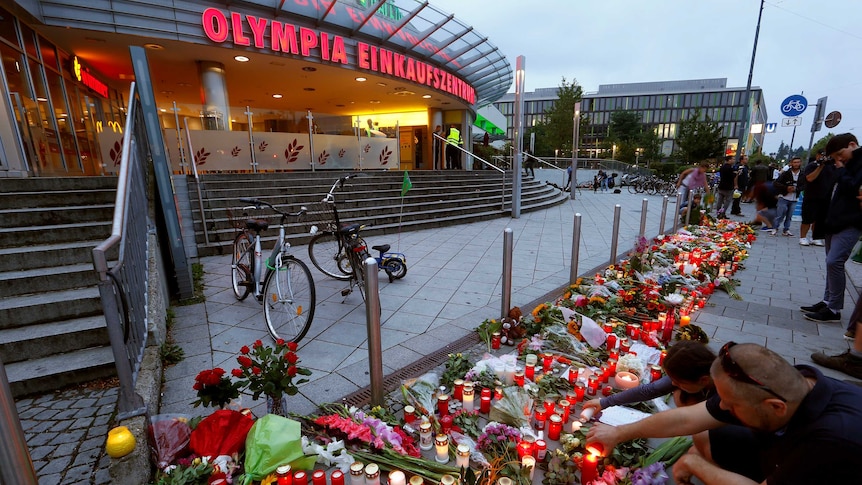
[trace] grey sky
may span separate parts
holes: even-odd
[[[760,0],[493,0],[431,0],[431,4],[472,26],[503,52],[514,68],[516,56],[523,55],[526,60],[526,91],[558,86],[563,76],[569,81],[576,80],[586,92],[596,91],[600,84],[726,77],[730,87],[744,87],[747,82]],[[793,128],[781,128],[780,102],[789,95],[803,93],[810,103],[792,145],[807,147],[817,98],[828,96],[827,112],[840,111],[844,119],[832,131],[825,128],[815,134],[814,142],[828,132],[853,132],[862,138],[862,60],[859,55],[862,47],[862,0],[768,0],[764,7],[752,84],[763,88],[769,122],[779,123],[777,132],[765,135],[766,152],[775,151],[781,141],[790,144]]]

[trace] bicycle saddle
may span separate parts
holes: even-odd
[[[383,253],[388,252],[391,246],[390,244],[382,244],[384,245],[380,245],[372,246],[372,249],[381,252],[379,253]]]
[[[245,224],[247,229],[257,232],[261,232],[264,231],[268,228],[269,222],[263,219],[246,219]]]
[[[338,231],[343,234],[347,234],[354,233],[358,232],[361,227],[361,225],[356,223],[353,224],[343,225]]]

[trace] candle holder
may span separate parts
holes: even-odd
[[[465,381],[462,379],[455,379],[453,382],[453,399],[458,400],[462,400],[462,394]]]
[[[524,374],[525,378],[530,380],[533,381],[535,380],[535,366],[534,364],[527,363],[525,366]]]
[[[350,465],[349,471],[350,475],[350,485],[364,485],[365,481],[364,470],[365,467],[363,463],[359,462],[355,462]],[[430,422],[429,425],[430,428]]]
[[[621,339],[620,339],[619,343],[620,355],[624,355],[630,351],[631,346],[631,342],[629,338],[625,337]]]
[[[422,422],[419,427],[420,437],[420,441],[419,445],[421,450],[431,450],[433,447],[432,426],[430,422]]]
[[[324,470],[315,470],[312,474],[311,478],[312,480],[312,485],[327,485],[326,474]]]
[[[446,394],[439,394],[437,397],[437,401],[438,413],[441,417],[449,414],[449,396]]]
[[[548,421],[548,439],[553,440],[559,440],[561,434],[563,421],[561,416],[557,414],[552,414]]]
[[[659,365],[653,365],[651,366],[650,367],[650,378],[652,382],[654,382],[658,380],[662,377],[662,367]]]
[[[637,386],[640,384],[638,376],[630,372],[626,371],[622,371],[617,373],[615,377],[615,384],[617,388],[622,389],[629,389]]]
[[[534,413],[533,426],[536,430],[544,430],[547,418],[546,410],[542,407],[536,409]]]
[[[388,475],[388,485],[406,485],[406,477],[403,471],[399,470],[391,470]]]
[[[293,477],[292,484],[297,485],[308,485],[308,477],[306,472],[301,470],[297,470],[299,471],[294,472]],[[378,483],[374,485],[379,485]],[[366,482],[367,484],[367,479]]]
[[[456,457],[456,466],[460,468],[469,468],[470,450],[469,445],[463,444],[459,444],[456,449],[457,454]]]
[[[546,442],[542,439],[536,439],[535,443],[533,455],[537,460],[544,460],[547,450],[547,446]]]
[[[543,372],[546,373],[550,372],[554,357],[553,353],[545,353],[542,357],[542,364]]]
[[[291,465],[284,465],[277,467],[276,472],[277,481],[276,482],[277,485],[292,485],[292,480]]]
[[[613,349],[616,347],[618,339],[615,333],[608,333],[607,336],[606,344],[608,349]]]
[[[372,463],[365,466],[365,485],[380,485],[380,475],[379,466],[376,464]]]
[[[586,385],[582,382],[577,382],[574,387],[575,397],[575,402],[577,403],[582,402],[585,396]]]
[[[613,376],[616,372],[616,367],[618,362],[617,358],[609,358],[607,362],[608,367],[610,371],[610,375]]]
[[[501,332],[494,332],[492,333],[491,342],[491,349],[496,350],[500,349],[502,339]]]
[[[487,414],[490,412],[491,406],[491,397],[489,396],[482,396],[480,399],[480,413]]]
[[[587,385],[587,395],[591,396],[595,396],[597,394],[599,385],[599,379],[597,375],[594,374],[589,377]]]
[[[345,485],[344,477],[344,473],[340,470],[337,469],[332,471],[330,475],[330,485]]]
[[[520,387],[523,387],[525,383],[525,373],[523,370],[519,370],[514,373],[514,384]]]
[[[517,445],[516,449],[517,453],[519,459],[521,459],[525,456],[531,456],[533,451],[533,444],[527,441],[521,440]]]
[[[462,396],[463,410],[472,412],[474,409],[474,389],[472,383],[468,382],[463,385]]]
[[[529,471],[529,477],[531,481],[533,479],[536,460],[533,456],[524,456],[522,459],[521,464],[523,468],[527,468]]]
[[[561,416],[563,423],[568,422],[570,414],[571,406],[571,402],[567,399],[562,399],[558,402],[558,406],[555,408],[555,412]]]
[[[448,435],[444,434],[438,434],[435,439],[435,447],[436,451],[435,460],[440,463],[447,463],[449,460],[449,442]]]
[[[404,420],[405,424],[409,424],[413,423],[416,419],[415,412],[415,408],[410,405],[406,405],[403,410]]]

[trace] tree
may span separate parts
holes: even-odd
[[[834,135],[832,132],[828,132],[826,135],[821,138],[815,143],[812,145],[811,154],[814,154],[821,150],[825,149],[825,147],[828,142]],[[803,160],[803,163],[807,163],[807,160]]]
[[[608,131],[608,136],[605,142],[606,149],[611,150],[611,154],[615,153],[615,159],[632,164],[647,163],[660,161],[662,157],[661,148],[662,141],[653,128],[647,127],[642,124],[642,113],[635,111],[617,111],[611,114]],[[612,149],[616,145],[616,150]]]
[[[726,139],[722,134],[722,129],[717,122],[713,121],[707,115],[701,116],[700,110],[696,110],[691,116],[680,123],[679,132],[677,139],[678,152],[683,161],[687,163],[697,163],[705,160],[716,159],[724,155]]]
[[[582,89],[574,79],[570,84],[563,77],[558,90],[558,98],[551,107],[546,110],[544,120],[538,123],[524,135],[528,137],[530,132],[536,133],[536,155],[547,156],[555,154],[557,149],[561,153],[571,154],[574,123],[574,105],[582,99]],[[586,124],[586,118],[582,115],[581,129]]]

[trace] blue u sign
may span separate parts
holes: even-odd
[[[806,110],[808,103],[805,97],[801,95],[792,95],[783,100],[781,106],[781,111],[783,116],[794,117],[801,115]]]

